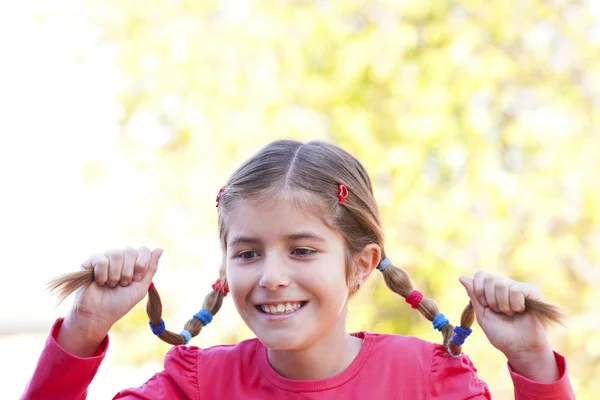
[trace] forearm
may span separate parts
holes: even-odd
[[[62,400],[78,400],[85,399],[87,392],[87,388],[95,375],[103,359],[108,343],[108,336],[104,337],[99,344],[83,344],[74,339],[76,343],[69,343],[72,336],[67,330],[67,335],[63,335],[63,345],[59,345],[56,339],[62,330],[63,321],[58,320],[54,326],[47,340],[46,345],[39,359],[32,377],[21,399],[26,400],[33,399]],[[89,356],[81,357],[73,354],[62,347],[65,343],[76,352],[89,353],[91,346],[95,348]]]

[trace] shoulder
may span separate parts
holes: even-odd
[[[257,339],[248,339],[235,344],[227,345],[221,345],[205,348],[201,348],[194,346],[176,346],[169,350],[165,358],[165,371],[171,374],[174,373],[181,376],[198,387],[203,386],[201,381],[210,382],[218,377],[237,372],[241,373],[243,366],[251,363],[257,352]]]
[[[365,332],[361,332],[353,335],[364,339],[372,348],[373,353],[377,355],[380,353],[390,355],[398,356],[414,358],[415,357],[426,359],[431,359],[434,351],[438,345],[412,336],[405,336],[393,334],[384,334]]]
[[[466,354],[456,357],[451,356],[443,346],[414,337],[389,334],[381,334],[361,332],[365,340],[370,340],[372,347],[372,357],[376,360],[378,365],[386,365],[395,369],[400,368],[405,371],[410,367],[410,374],[405,374],[413,380],[411,384],[417,385],[424,384],[423,389],[431,394],[433,398],[448,399],[471,397],[485,399],[490,394],[486,384],[477,377],[477,370]]]
[[[235,344],[225,345],[221,345],[205,348],[201,348],[194,346],[176,346],[169,350],[165,358],[165,369],[168,365],[178,368],[183,368],[187,369],[191,367],[195,369],[201,364],[210,364],[216,368],[220,364],[229,363],[233,361],[239,362],[254,357],[257,350],[257,339],[248,339]]]

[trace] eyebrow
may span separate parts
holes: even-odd
[[[299,240],[304,239],[312,240],[320,242],[326,242],[326,239],[319,235],[313,232],[309,231],[301,231],[286,236],[284,240],[291,241],[295,241]],[[238,244],[258,244],[262,242],[257,238],[246,236],[241,236],[241,235],[233,238],[228,244],[229,247],[233,247]]]

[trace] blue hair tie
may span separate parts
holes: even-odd
[[[213,317],[213,315],[209,312],[203,309],[202,309],[192,317],[200,320],[204,326],[206,326],[212,321]]]
[[[453,336],[452,341],[456,346],[462,346],[464,343],[467,337],[472,333],[472,329],[467,329],[463,328],[460,326],[455,326],[454,331],[455,335]]]
[[[439,331],[447,324],[449,323],[449,320],[445,317],[443,313],[440,313],[432,320],[433,328]]]
[[[158,325],[153,325],[151,321],[149,321],[149,325],[153,333],[153,334],[158,336],[162,334],[165,330],[165,328],[166,330],[164,321],[161,317],[160,322],[160,324]]]
[[[392,265],[392,264],[389,258],[388,259],[387,257],[380,261],[380,262],[376,268],[378,270],[382,272],[388,267]]]
[[[185,338],[185,342],[184,345],[187,345],[191,339],[192,337],[191,333],[185,329],[181,331],[180,334],[182,336]]]

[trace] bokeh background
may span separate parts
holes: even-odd
[[[57,307],[43,283],[60,273],[74,271],[90,254],[128,245],[160,246],[166,250],[155,282],[163,295],[167,324],[178,327],[196,311],[217,274],[220,255],[214,197],[231,172],[245,159],[274,138],[318,139],[336,143],[356,155],[370,171],[385,226],[388,254],[407,269],[420,289],[440,303],[443,310],[455,322],[468,299],[457,278],[484,269],[537,285],[548,301],[562,306],[568,317],[566,327],[553,327],[549,333],[553,347],[568,358],[572,382],[579,399],[596,399],[600,388],[600,198],[600,2],[596,0],[344,0],[219,0],[85,0],[25,0],[0,3],[0,260],[0,368],[4,399],[18,399],[30,376],[52,321],[67,312],[71,299]],[[142,303],[113,329],[110,352],[90,389],[89,399],[108,399],[122,388],[140,385],[160,368],[167,348],[150,333]],[[400,299],[388,291],[376,273],[350,305],[349,329],[405,334],[438,342],[439,336]],[[497,399],[512,399],[512,387],[502,354],[492,348],[477,328],[466,349]],[[233,342],[252,336],[228,301],[211,327],[191,343],[202,347]]]

